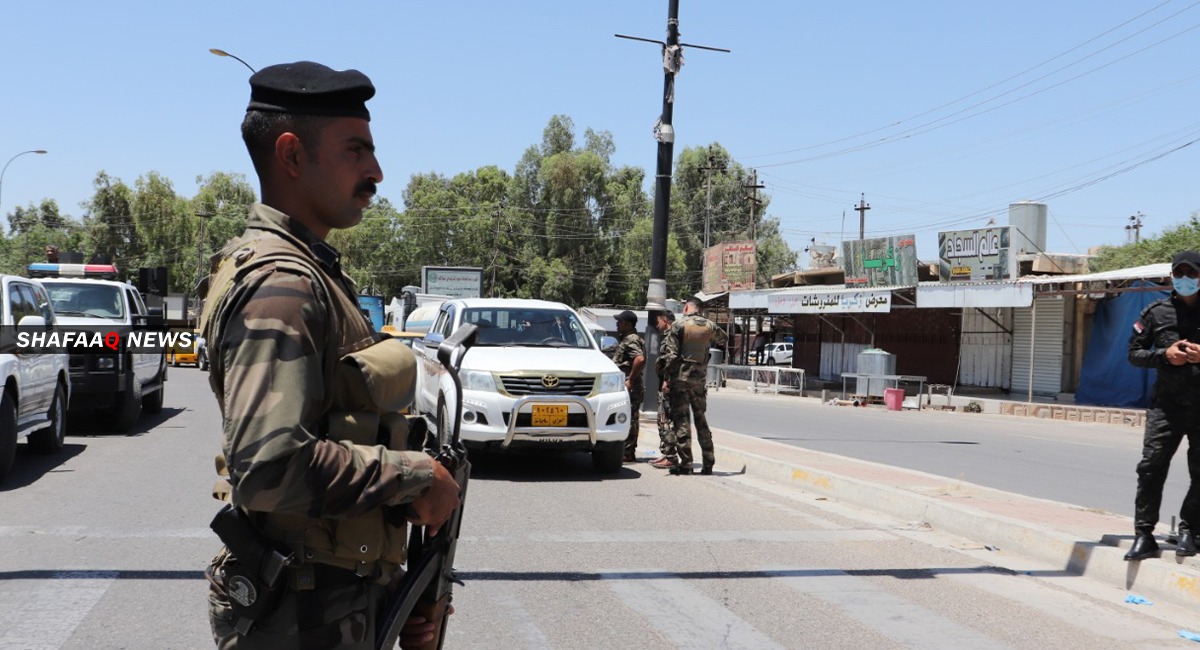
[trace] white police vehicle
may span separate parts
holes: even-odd
[[[1,300],[0,323],[4,330],[0,339],[0,374],[3,378],[3,392],[0,396],[0,481],[4,480],[13,467],[18,441],[24,437],[32,450],[42,453],[55,453],[62,449],[64,443],[66,411],[71,392],[67,353],[30,353],[17,348],[17,326],[23,331],[42,331],[55,328],[56,318],[45,289],[38,281],[4,274],[0,279]]]
[[[122,432],[134,427],[142,412],[157,413],[162,409],[167,371],[165,347],[152,351],[131,351],[123,338],[120,345],[109,353],[70,353],[70,374],[73,388],[70,403],[71,411],[97,410],[99,424],[108,430]],[[110,264],[72,264],[36,263],[29,266],[29,276],[39,278],[46,289],[60,324],[66,327],[117,328],[127,331],[137,328],[164,328],[163,316],[150,314],[139,292],[132,284],[118,280],[117,268]]]
[[[450,414],[455,412],[455,392],[452,381],[436,355],[438,344],[467,322],[479,327],[474,346],[464,354],[459,372],[463,385],[461,439],[467,447],[504,450],[530,449],[590,451],[595,469],[608,474],[620,470],[632,407],[622,374],[573,310],[564,304],[539,300],[477,298],[447,300],[441,304],[425,337],[413,344],[419,367],[414,407],[436,429],[440,445],[448,436]]]

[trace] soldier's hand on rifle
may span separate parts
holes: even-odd
[[[414,615],[407,620],[400,632],[399,643],[399,648],[421,648],[433,640],[436,631],[434,623],[426,620],[423,616]],[[448,616],[454,613],[454,608],[451,604],[447,609],[446,614]]]
[[[428,527],[431,536],[436,534],[460,503],[459,499],[460,487],[448,470],[440,462],[434,461],[433,466],[433,480],[430,489],[423,495],[409,504],[410,524]]]

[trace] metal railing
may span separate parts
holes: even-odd
[[[731,379],[749,382],[748,390],[752,392],[769,392],[778,394],[783,392],[802,393],[805,385],[805,369],[775,366],[752,366],[721,364],[709,364],[710,373],[708,385],[718,390],[726,385],[726,381]]]

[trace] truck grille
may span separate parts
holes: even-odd
[[[596,380],[594,376],[566,377],[549,373],[545,375],[506,375],[501,377],[505,391],[511,395],[519,396],[532,395],[568,395],[586,397],[593,392]]]

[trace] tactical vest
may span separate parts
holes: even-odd
[[[315,260],[297,248],[304,244],[287,240],[281,232],[264,230],[237,239],[224,249],[219,266],[210,279],[210,291],[200,320],[211,350],[218,350],[233,288],[268,265],[299,273],[316,281],[319,301],[329,309],[328,332],[323,358],[326,392],[322,412],[327,414],[319,427],[319,435],[332,441],[347,441],[360,445],[385,444],[389,449],[405,450],[408,424],[399,411],[411,404],[415,387],[415,357],[397,338],[378,341],[351,291]],[[303,563],[319,562],[353,570],[364,576],[387,577],[406,560],[406,526],[389,523],[382,507],[353,518],[323,519],[273,513],[251,513],[264,535],[291,546]],[[218,481],[213,497],[230,500],[231,490]],[[226,475],[224,455],[217,455],[218,472]],[[311,588],[312,581],[296,580],[296,588]],[[301,579],[305,573],[304,565],[296,573]],[[215,391],[218,379],[211,377]]]
[[[707,365],[709,345],[713,337],[713,325],[707,320],[688,317],[683,321],[682,334],[680,344],[680,354],[684,363]]]

